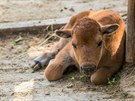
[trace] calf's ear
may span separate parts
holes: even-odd
[[[61,30],[56,30],[56,35],[60,36],[58,37],[66,38],[70,38],[71,36],[71,30],[69,29],[65,29]]]
[[[109,24],[111,25],[106,25],[102,27],[102,32],[104,36],[104,34],[108,35],[117,30],[119,26],[118,24]]]

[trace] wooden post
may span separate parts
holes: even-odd
[[[135,0],[128,0],[128,21],[127,28],[126,43],[126,61],[127,63],[131,63],[135,64]]]

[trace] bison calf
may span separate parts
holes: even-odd
[[[110,78],[113,74],[117,72],[122,65],[122,64],[124,60],[124,53],[125,33],[125,26],[124,22],[118,13],[106,10],[101,10],[103,11],[88,11],[82,12],[72,17],[67,25],[61,30],[56,31],[56,34],[61,37],[60,42],[55,46],[53,53],[56,55],[53,55],[54,60],[50,61],[50,62],[45,70],[44,74],[48,80],[57,80],[61,78],[63,74],[64,71],[71,65],[75,65],[78,70],[81,71],[90,76],[91,81],[95,84],[103,84],[107,83],[108,78]],[[46,59],[51,60],[47,57],[42,59],[42,60]],[[52,53],[47,53],[50,54]]]

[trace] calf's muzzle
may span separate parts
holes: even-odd
[[[96,65],[92,64],[85,64],[81,66],[81,69],[84,74],[88,74],[94,72],[96,69]]]

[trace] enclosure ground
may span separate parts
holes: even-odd
[[[102,86],[96,86],[91,83],[88,78],[76,71],[64,75],[62,79],[58,81],[52,82],[47,81],[44,76],[44,69],[41,70],[34,73],[31,73],[30,65],[32,64],[32,59],[42,53],[51,51],[54,44],[58,40],[53,38],[45,43],[46,35],[48,33],[51,31],[40,32],[36,33],[35,32],[29,33],[30,32],[4,33],[4,32],[0,34],[0,101],[41,101],[100,101],[135,101],[135,71],[134,66],[127,65],[122,69],[120,71],[110,82],[109,84]],[[125,0],[66,0],[37,0],[39,1],[33,0],[0,0],[0,22],[12,22],[34,20],[40,20],[54,18],[61,18],[65,17],[70,16],[78,12],[85,10],[90,10],[109,9],[113,10],[118,11],[122,14],[126,13],[126,9],[127,9],[126,5]]]
[[[0,0],[0,22],[13,22],[20,21],[37,20],[44,20],[54,18],[62,18],[70,16],[75,14],[76,13],[86,10],[95,10],[108,9],[116,11],[123,13],[125,13],[127,9],[126,2],[126,0]]]
[[[64,101],[62,100],[69,101],[113,101],[118,100],[133,101],[134,97],[133,93],[131,93],[135,91],[130,92],[128,92],[132,90],[128,90],[124,91],[122,87],[120,85],[120,77],[118,74],[117,78],[117,82],[111,88],[109,85],[101,86],[96,86],[92,84],[89,80],[89,78],[87,78],[76,71],[72,72],[73,73],[65,74],[64,76],[61,80],[53,82],[51,82],[47,81],[44,77],[44,70],[41,70],[34,73],[31,73],[30,63],[31,65],[32,63],[31,59],[39,54],[43,52],[51,51],[52,46],[56,43],[54,40],[50,40],[47,44],[41,44],[44,42],[45,34],[38,34],[20,33],[16,33],[18,34],[13,34],[9,35],[1,34],[0,43],[0,56],[1,54],[0,63],[0,100],[3,101],[10,101],[8,100],[21,101],[25,100],[28,101]],[[15,41],[19,39],[17,38],[21,38],[22,39],[18,42]],[[122,72],[121,74],[126,74]],[[121,94],[126,94],[128,95],[123,95]]]

